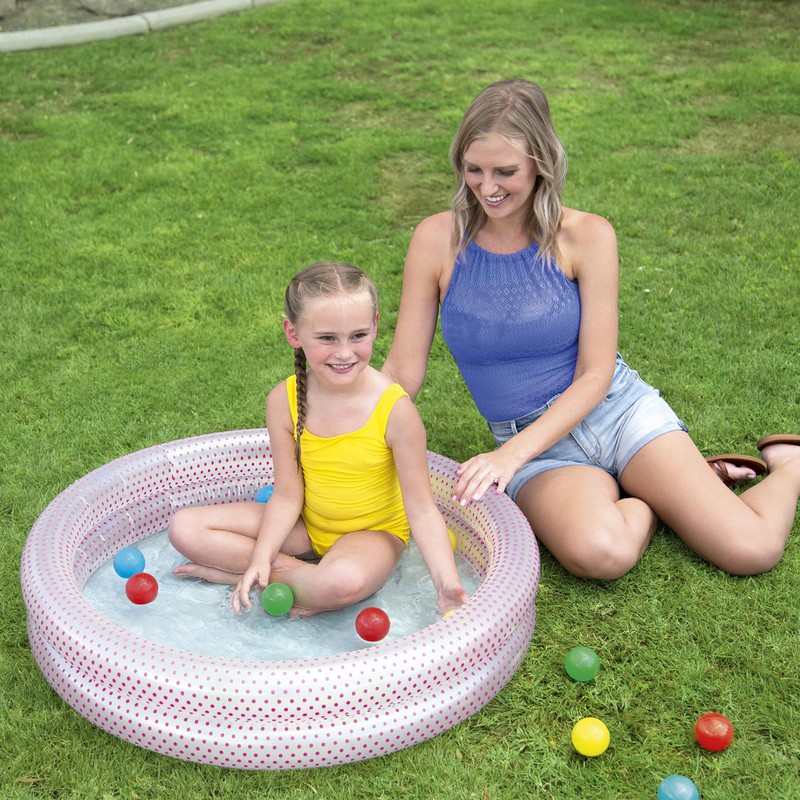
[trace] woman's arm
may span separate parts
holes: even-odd
[[[286,383],[282,382],[269,393],[266,403],[267,422],[275,476],[273,493],[266,505],[250,564],[233,591],[232,600],[234,609],[238,614],[243,606],[249,609],[252,605],[248,595],[256,584],[262,589],[268,584],[272,563],[298,520],[304,503],[304,485],[302,475],[295,464],[293,428],[287,395]]]
[[[450,240],[452,225],[452,212],[445,212],[425,219],[417,227],[412,237],[406,256],[399,313],[393,341],[382,371],[406,390],[413,400],[417,396],[425,377],[428,359],[437,324],[438,310],[442,289],[443,276],[448,269],[448,258],[452,258]]]
[[[491,453],[481,454],[464,463],[459,470],[460,477],[454,496],[463,503],[481,498],[496,478],[498,493],[503,491],[515,472],[528,461],[564,437],[594,409],[608,393],[615,365],[618,339],[618,260],[616,236],[611,225],[599,216],[565,209],[565,216],[559,243],[563,261],[562,267],[569,278],[578,282],[581,305],[581,318],[578,341],[578,357],[573,381],[546,412],[533,424]]]
[[[430,476],[427,462],[425,430],[419,414],[411,401],[404,397],[396,403],[390,415],[386,432],[386,444],[392,449],[402,493],[405,512],[415,541],[422,555],[436,589],[439,614],[443,615],[463,604],[467,598],[461,583],[445,521],[436,505],[430,486]]]

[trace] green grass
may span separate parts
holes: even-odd
[[[544,552],[536,633],[519,673],[484,711],[434,740],[377,760],[322,770],[257,775],[169,760],[106,735],[66,706],[45,683],[29,652],[17,569],[26,535],[46,504],[73,480],[118,456],[149,445],[205,432],[262,425],[265,391],[291,371],[291,356],[280,332],[281,292],[293,271],[319,258],[349,259],[374,275],[382,292],[382,331],[376,363],[386,354],[396,316],[404,252],[415,222],[449,203],[448,142],[467,103],[485,84],[502,77],[525,76],[543,84],[571,159],[566,202],[607,216],[618,230],[621,256],[621,350],[680,412],[703,451],[753,450],[758,435],[799,428],[798,225],[800,71],[795,54],[800,7],[790,2],[705,1],[405,0],[295,0],[159,34],[56,50],[0,55],[0,457],[2,461],[0,631],[0,795],[11,798],[442,798],[486,800],[525,798],[654,799],[661,778],[675,772],[694,778],[705,800],[796,798],[800,792],[800,615],[797,602],[800,561],[797,525],[781,565],[758,579],[732,579],[701,562],[669,532],[662,530],[636,570],[613,584],[572,579]],[[490,442],[443,345],[437,341],[419,407],[428,427],[431,449],[462,460]],[[734,744],[720,755],[698,751],[691,732],[695,718],[709,709],[728,714],[737,729]],[[598,715],[611,728],[611,748],[591,761],[574,754],[568,736],[575,719]],[[604,664],[593,684],[575,684],[563,673],[563,655],[577,642],[596,648]]]

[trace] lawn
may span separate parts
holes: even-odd
[[[704,800],[792,800],[800,795],[800,526],[796,525],[782,563],[766,576],[742,579],[724,575],[695,557],[669,530],[661,530],[638,567],[617,582],[592,583],[572,578],[543,550],[535,633],[529,652],[512,681],[483,711],[433,740],[379,759],[318,770],[266,774],[231,771],[168,759],[117,739],[88,724],[49,688],[29,653],[18,566],[26,535],[45,506],[72,481],[118,456],[158,443],[207,432],[262,427],[264,394],[293,368],[280,326],[283,289],[294,271],[318,259],[352,260],[376,278],[383,301],[377,364],[388,350],[396,317],[405,247],[418,220],[449,205],[452,182],[447,159],[448,143],[468,102],[485,85],[502,77],[528,77],[544,86],[570,160],[565,202],[607,216],[618,232],[621,260],[621,352],[678,410],[703,452],[752,452],[760,435],[800,429],[798,374],[800,76],[796,46],[800,7],[795,2],[683,0],[508,0],[500,4],[479,0],[293,0],[165,32],[56,50],[0,55],[0,521],[2,585],[0,592],[0,795],[5,798],[212,798],[514,800],[518,798],[655,799],[660,779],[676,772],[693,778]],[[437,340],[418,406],[427,425],[430,449],[460,461],[491,443],[443,344]],[[698,749],[691,728],[706,710],[727,714],[737,731],[731,748],[715,755]],[[596,760],[579,756],[570,743],[570,727],[582,716],[599,716],[611,730],[611,747]],[[576,643],[595,648],[603,664],[595,681],[577,684],[563,672],[564,655]]]

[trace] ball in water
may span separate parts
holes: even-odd
[[[126,583],[126,595],[131,602],[138,605],[144,605],[153,601],[157,596],[159,587],[155,578],[149,574],[144,572],[140,572],[131,576]]]
[[[600,666],[600,661],[595,651],[588,647],[582,646],[576,646],[569,651],[565,659],[565,669],[569,676],[575,680],[581,682],[587,682],[593,679],[598,673]]]
[[[605,724],[597,718],[589,717],[579,720],[574,726],[572,732],[572,743],[577,752],[587,757],[595,757],[605,752],[610,742],[610,734]]]
[[[663,780],[659,786],[657,796],[658,800],[699,800],[699,792],[693,781],[686,777],[681,775],[670,775]]]
[[[270,485],[267,485],[260,488],[256,494],[255,498],[255,502],[260,503],[267,503],[274,491],[274,486]]]
[[[359,636],[364,640],[370,642],[378,641],[384,638],[388,633],[390,626],[390,621],[387,614],[381,609],[374,607],[369,607],[362,610],[357,616],[355,624],[356,630]]]
[[[699,745],[708,751],[722,751],[731,744],[734,734],[734,728],[729,719],[722,714],[711,712],[703,715],[696,722],[694,729],[696,739]]]
[[[118,551],[113,560],[113,566],[115,571],[118,576],[127,579],[137,573],[143,572],[145,565],[145,560],[144,556],[138,548],[130,546]]]
[[[269,584],[261,593],[261,600],[262,606],[267,613],[272,616],[281,616],[285,614],[290,610],[294,603],[294,596],[291,588],[286,584],[277,582]]]

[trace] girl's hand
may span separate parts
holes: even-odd
[[[437,599],[438,603],[438,613],[443,617],[450,612],[460,608],[469,598],[462,586],[459,584],[448,586],[444,586],[439,590]]]
[[[453,500],[465,505],[474,500],[480,500],[489,489],[494,487],[496,494],[502,494],[516,471],[515,465],[508,459],[503,457],[499,450],[477,455],[460,465],[456,472],[459,478],[454,490]]]
[[[251,564],[242,576],[234,588],[231,598],[232,607],[236,614],[240,614],[243,607],[249,610],[253,607],[249,595],[255,585],[262,590],[268,585],[270,574],[270,568]]]

